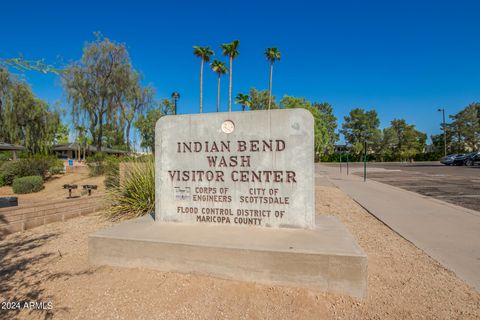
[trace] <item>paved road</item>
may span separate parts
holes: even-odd
[[[338,167],[332,166],[316,165],[317,181],[328,180],[359,203],[375,216],[447,268],[453,271],[466,282],[480,291],[480,212],[458,206],[439,200],[375,181],[369,180],[365,183],[361,177],[352,174],[347,176],[345,170],[340,174]]]
[[[480,211],[480,166],[471,167],[457,166],[447,166],[443,165],[438,162],[424,162],[422,163],[407,164],[395,163],[368,163],[367,168],[367,177],[373,180],[391,185],[408,190],[467,208]],[[358,163],[349,164],[350,171],[355,175],[363,176],[363,165]],[[329,166],[336,167],[339,171],[339,164],[329,164]],[[343,164],[342,171],[346,172],[346,164]]]

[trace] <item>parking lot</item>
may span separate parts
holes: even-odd
[[[447,166],[443,165],[438,162],[419,162],[415,163],[367,163],[367,178],[428,196],[474,210],[480,211],[480,166],[471,167],[457,166]],[[349,163],[349,172],[363,177],[363,163]],[[344,162],[341,169],[346,173],[346,165]]]

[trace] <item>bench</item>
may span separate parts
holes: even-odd
[[[72,198],[72,191],[73,189],[77,189],[78,187],[78,185],[72,184],[64,184],[63,187],[63,189],[68,189],[69,191],[69,196],[66,198]]]
[[[97,190],[97,185],[83,185],[82,188],[83,186],[83,190],[87,190],[88,192],[88,196],[92,196],[91,195],[92,190]]]

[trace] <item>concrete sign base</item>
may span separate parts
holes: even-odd
[[[128,267],[142,267],[171,272],[194,273],[214,276],[220,278],[308,288],[321,291],[345,294],[361,298],[367,295],[367,257],[346,229],[336,218],[329,216],[317,216],[315,229],[286,229],[255,228],[214,225],[195,225],[172,223],[155,223],[151,215],[133,220],[124,222],[105,230],[99,231],[89,237],[89,258],[92,264]]]

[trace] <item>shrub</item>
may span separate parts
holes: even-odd
[[[118,187],[120,182],[119,171],[120,163],[124,161],[128,161],[123,157],[108,157],[104,163],[104,167],[105,179],[104,184],[107,189],[111,188]]]
[[[10,161],[8,160],[10,160],[10,155],[5,152],[0,152],[0,162]]]
[[[109,197],[112,202],[111,207],[105,212],[109,217],[114,219],[131,218],[141,216],[153,212],[155,208],[155,170],[153,156],[146,159],[134,160],[129,171],[125,173],[125,178],[120,185],[115,186],[108,191]]]
[[[120,157],[116,156],[110,156],[103,154],[95,154],[87,159],[87,165],[89,168],[90,175],[93,176],[105,175],[105,183],[106,188],[111,188],[119,186],[119,167],[121,162],[130,161],[130,157],[124,156]]]
[[[93,155],[89,157],[86,159],[86,163],[89,169],[90,176],[98,176],[103,175],[105,171],[104,165],[105,159],[106,161],[107,155],[104,153],[98,152]]]
[[[0,171],[4,177],[5,184],[11,184],[15,178],[30,176],[41,176],[43,180],[49,175],[55,174],[59,172],[59,168],[63,168],[62,161],[57,159],[54,157],[38,156],[34,157],[12,161],[5,162],[2,166]]]
[[[4,186],[5,184],[5,182],[3,174],[0,174],[0,187]]]
[[[15,178],[12,185],[13,192],[17,194],[23,194],[37,192],[43,189],[43,178],[40,176],[25,176],[27,177]]]
[[[17,177],[21,170],[21,163],[20,165],[21,160],[17,160],[19,161],[8,161],[3,164],[0,171],[2,174],[4,179],[4,183],[10,185],[13,181],[15,177]]]

